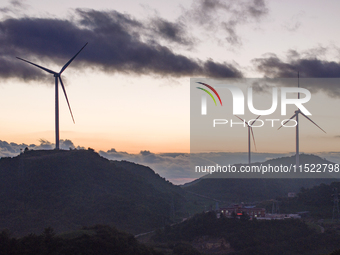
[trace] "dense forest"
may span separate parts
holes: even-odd
[[[330,219],[333,217],[334,197],[335,192],[334,188],[337,188],[338,192],[340,191],[340,182],[333,182],[330,184],[322,184],[309,188],[304,188],[303,186],[294,198],[282,197],[277,198],[278,204],[279,204],[280,212],[285,213],[295,212],[308,211],[310,216],[317,219]],[[264,202],[259,206],[264,206],[269,212],[273,202],[268,202]],[[334,216],[339,219],[336,213]]]
[[[86,227],[78,231],[62,235],[55,235],[55,234],[52,228],[46,228],[41,235],[32,234],[19,238],[11,237],[9,232],[5,230],[0,233],[0,255],[7,255],[62,255],[115,255],[119,254],[130,255],[161,255],[162,253],[157,252],[151,248],[139,243],[131,234],[121,232],[114,228],[106,226],[98,225],[93,227],[87,228]]]
[[[334,250],[340,248],[339,240],[340,236],[331,230],[323,234],[318,233],[299,220],[250,221],[246,217],[241,219],[231,218],[216,218],[215,214],[211,212],[199,214],[182,223],[157,230],[152,237],[153,241],[146,245],[139,242],[133,235],[120,231],[113,227],[98,225],[91,227],[84,227],[79,230],[57,235],[51,227],[46,228],[40,235],[31,234],[18,238],[12,236],[9,230],[0,231],[0,255],[111,255],[193,255],[216,254],[243,255],[255,254],[262,255],[295,255],[312,254],[319,255],[340,255],[340,250]]]
[[[154,242],[164,243],[185,242],[189,243],[195,248],[200,248],[202,252],[210,253],[247,255],[251,254],[266,255],[298,255],[327,254],[340,247],[340,236],[336,231],[328,230],[324,233],[319,233],[300,220],[294,220],[290,219],[284,220],[273,220],[269,221],[263,220],[249,220],[245,217],[240,219],[223,217],[217,218],[215,212],[211,212],[197,215],[180,224],[169,226],[163,229],[159,229],[153,237]],[[221,244],[212,249],[211,240],[216,240]],[[202,246],[205,240],[210,240],[210,245]]]

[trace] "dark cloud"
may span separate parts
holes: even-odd
[[[263,82],[255,81],[254,83],[253,81],[252,87],[253,91],[259,93],[268,93],[269,89],[273,87],[269,85],[265,82]]]
[[[256,18],[260,18],[268,13],[268,8],[267,8],[264,0],[255,0],[251,1],[244,3],[244,7],[247,11],[248,15],[249,13],[251,17]]]
[[[255,64],[257,71],[258,71],[264,74],[265,76],[273,78],[280,77],[280,78],[285,77],[285,78],[290,77],[296,77],[297,72],[298,70],[295,65],[289,64],[291,63],[286,63],[281,60],[274,54],[267,54],[267,56],[263,58],[257,58],[252,60],[253,64]]]
[[[300,28],[302,24],[301,19],[305,16],[305,12],[301,11],[299,11],[299,12],[293,15],[283,24],[283,28],[290,32],[295,32]]]
[[[146,32],[144,24],[128,15],[113,11],[103,12],[99,11],[78,9],[73,20],[65,20],[50,18],[9,18],[0,22],[0,78],[17,78],[27,80],[45,80],[47,76],[38,69],[16,59],[15,55],[47,67],[51,63],[63,66],[86,42],[90,43],[78,57],[76,61],[70,66],[87,67],[94,68],[109,73],[117,72],[163,76],[173,76],[177,77],[184,76],[227,77],[242,77],[241,72],[231,65],[226,63],[217,63],[211,60],[205,62],[174,53],[171,49],[160,44],[156,41],[145,40],[150,33],[150,29]],[[158,19],[156,23],[158,32],[177,41],[184,40],[183,31],[180,24],[178,25]]]
[[[285,28],[290,32],[295,32],[300,28],[301,24],[302,23],[298,21],[293,24],[285,24],[284,27]]]
[[[307,59],[299,59],[297,60],[284,62],[275,55],[270,57],[264,58],[258,58],[253,60],[253,62],[256,66],[257,70],[261,72],[266,76],[271,77],[277,77],[281,78],[292,77],[296,77],[298,70],[300,73],[300,77],[317,78],[340,78],[340,63],[333,61],[326,61],[315,58]]]
[[[228,43],[233,46],[242,44],[242,40],[236,31],[238,26],[244,24],[256,21],[258,21],[268,13],[268,9],[264,0],[242,0],[238,1],[230,0],[201,0],[197,1],[194,1],[193,5],[190,10],[186,11],[182,18],[188,20],[192,20],[215,34],[221,27],[227,35],[225,38]]]
[[[22,1],[18,0],[11,0],[10,2],[13,6],[20,7],[20,8],[24,7]]]
[[[222,64],[211,61],[213,60],[209,60],[204,63],[204,73],[209,77],[221,78],[228,77],[242,77],[242,73],[230,64],[224,63]]]
[[[227,22],[222,22],[221,24],[222,26],[228,34],[228,36],[224,39],[228,40],[226,41],[232,45],[240,45],[242,44],[241,39],[236,33],[236,27],[237,23],[235,20],[231,20]]]
[[[272,53],[268,53],[264,55],[264,57],[252,60],[256,67],[258,71],[262,72],[265,76],[270,77],[286,78],[287,77],[296,77],[299,70],[300,77],[317,78],[340,78],[340,62],[320,60],[324,57],[329,50],[328,48],[322,46],[318,46],[310,49],[299,52],[295,50],[289,50],[286,56],[286,60],[280,59],[276,54]]]
[[[189,38],[185,25],[181,22],[180,21],[176,23],[167,21],[159,17],[158,17],[154,19],[153,19],[150,25],[153,29],[154,33],[162,38],[167,40],[171,42],[174,42],[179,44],[188,46],[192,46],[194,42],[193,38]]]
[[[140,154],[144,156],[151,155],[153,154],[149,151],[147,150],[143,150],[145,151],[141,151]]]
[[[11,0],[8,5],[2,8],[0,8],[0,13],[8,14],[10,13],[14,13],[14,14],[19,12],[28,7],[27,5],[22,2],[24,1],[18,0]]]
[[[284,61],[282,60],[274,54],[268,54],[265,57],[252,60],[256,67],[257,71],[263,73],[266,77],[275,78],[296,78],[298,71],[301,78],[340,78],[340,62],[320,60],[316,57],[307,58],[309,56],[314,56],[319,51],[315,50],[316,51],[305,52],[301,55],[295,51],[290,51],[288,54],[288,60]],[[310,79],[309,82],[304,84],[304,87],[312,91],[323,91],[332,97],[340,97],[340,85],[337,79],[323,79],[321,84],[320,80],[313,79],[315,80]],[[324,50],[320,49],[320,53],[324,53]],[[306,55],[306,58],[302,57]]]
[[[324,47],[320,45],[321,46],[319,46],[309,49],[302,51],[301,58],[308,58],[306,59],[317,58],[324,57],[327,53],[330,50],[326,47]]]

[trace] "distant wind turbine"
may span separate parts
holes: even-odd
[[[251,164],[251,136],[252,136],[255,148],[256,151],[256,145],[253,131],[252,127],[253,125],[260,116],[260,115],[249,125],[245,120],[236,115],[234,115],[242,121],[247,124],[248,128],[248,163]]]
[[[320,129],[325,133],[327,133],[319,126],[307,116],[302,112],[301,112],[299,108],[295,111],[295,114],[288,120],[279,127],[278,130],[281,128],[292,119],[295,117],[296,119],[296,156],[296,170],[299,166],[299,122],[298,115],[300,114],[306,118]],[[299,71],[298,73],[298,88],[299,86]],[[300,99],[300,93],[298,93],[298,99]]]
[[[68,99],[64,85],[61,78],[61,75],[65,70],[77,56],[84,48],[88,43],[86,43],[66,64],[62,67],[59,73],[53,71],[33,63],[24,59],[17,57],[19,59],[35,66],[45,71],[54,75],[55,79],[55,123],[56,143],[56,148],[58,151],[59,147],[59,111],[58,82],[58,78],[59,80],[62,88],[69,108],[73,122],[75,123],[74,119]]]

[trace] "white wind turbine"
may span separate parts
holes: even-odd
[[[255,148],[256,151],[256,145],[253,131],[252,127],[253,125],[261,115],[260,115],[249,125],[250,124],[243,119],[236,115],[234,115],[238,118],[246,124],[247,124],[248,128],[248,163],[251,164],[251,136],[252,136]]]
[[[288,120],[279,127],[278,130],[281,128],[292,119],[295,117],[296,119],[296,169],[298,169],[299,165],[299,122],[298,115],[300,114],[306,118],[320,129],[325,133],[327,133],[319,126],[307,116],[298,108],[295,112],[295,114]],[[298,73],[298,88],[299,86],[299,71]],[[300,93],[298,93],[298,99],[300,99]]]
[[[84,48],[87,44],[87,42],[66,64],[62,67],[59,73],[53,71],[33,63],[24,59],[17,57],[19,59],[35,66],[45,71],[54,75],[55,79],[55,123],[56,143],[56,149],[59,149],[59,106],[58,87],[58,78],[59,80],[62,88],[69,108],[73,122],[75,123],[71,109],[66,92],[64,85],[61,78],[61,75],[63,72],[71,63]]]

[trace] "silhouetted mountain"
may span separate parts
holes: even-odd
[[[45,228],[50,226],[57,232],[79,229],[80,227],[101,224],[114,225],[120,229],[135,233],[151,230],[172,222],[173,216],[172,208],[181,206],[183,189],[170,183],[153,172],[150,168],[127,162],[113,162],[106,159],[89,149],[89,150],[28,151],[14,158],[0,158],[0,229],[7,228],[15,234],[20,235],[32,232],[39,233]]]
[[[298,192],[302,187],[309,188],[322,183],[328,184],[337,180],[333,178],[262,178],[226,178],[229,174],[209,174],[204,177],[182,186],[184,190],[223,201],[230,202],[251,202],[274,198],[278,197],[287,196],[288,192]],[[257,163],[251,164],[256,166],[263,165],[279,166],[281,165],[288,166],[291,164],[295,165],[295,156],[287,157],[272,159],[262,163]],[[335,164],[314,155],[301,154],[300,157],[300,164],[303,165],[306,163],[311,164],[328,164]],[[307,177],[313,176],[311,173],[304,173],[303,176]],[[237,169],[246,165],[236,164]],[[318,176],[316,173],[314,176]]]

